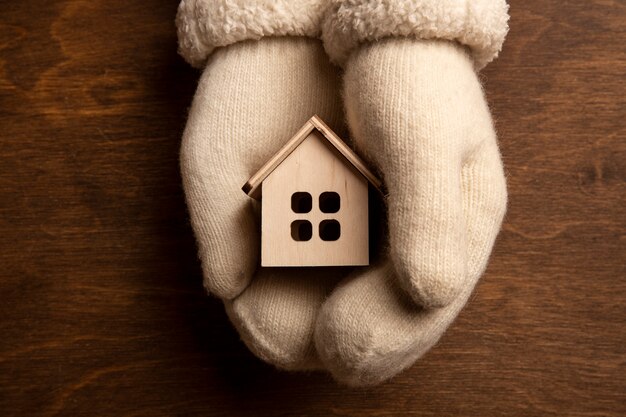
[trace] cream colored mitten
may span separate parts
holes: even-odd
[[[309,271],[305,277],[299,270],[264,269],[256,274],[260,251],[258,209],[240,187],[314,114],[318,114],[341,133],[343,122],[337,70],[330,64],[319,39],[320,20],[326,4],[326,0],[185,0],[180,3],[177,19],[180,53],[193,65],[204,69],[190,110],[181,148],[181,170],[192,225],[197,238],[206,289],[224,300],[230,318],[251,350],[264,360],[284,369],[311,369],[320,366],[312,341],[315,320],[319,307],[335,281],[323,271]]]
[[[507,30],[507,4],[502,0],[335,0],[323,24],[323,37],[326,49],[333,60],[345,67],[344,96],[348,123],[358,150],[377,167],[384,177],[388,189],[389,261],[349,279],[331,295],[318,319],[315,341],[322,359],[338,380],[356,385],[377,383],[390,377],[411,364],[436,342],[464,305],[485,268],[506,208],[506,185],[492,121],[476,72],[498,55]]]

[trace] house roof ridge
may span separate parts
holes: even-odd
[[[326,140],[329,143],[380,192],[382,185],[382,181],[371,172],[363,160],[316,114],[311,117],[289,141],[281,148],[257,171],[252,175],[242,188],[244,192],[253,198],[260,200],[261,196],[260,190],[262,182],[305,140],[314,129],[318,130]]]

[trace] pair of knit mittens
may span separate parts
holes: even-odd
[[[203,69],[182,141],[181,166],[186,196],[208,291],[224,301],[228,315],[251,351],[264,360],[286,370],[326,369],[340,382],[351,385],[373,385],[388,379],[407,367],[434,345],[464,306],[486,265],[507,207],[506,184],[492,119],[476,73],[498,55],[508,29],[508,7],[505,0],[182,0],[177,17],[180,52],[190,64]],[[258,207],[240,188],[314,113],[321,117],[383,176],[386,186],[387,240],[379,260],[369,267],[356,269],[342,277],[342,270],[275,268],[259,268],[260,243]]]

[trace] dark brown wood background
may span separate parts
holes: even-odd
[[[626,4],[620,0],[511,0],[511,30],[503,55],[482,74],[497,125],[509,180],[510,208],[489,268],[468,307],[434,350],[401,376],[375,389],[349,389],[337,386],[326,376],[281,373],[255,359],[239,341],[217,300],[204,296],[201,274],[180,183],[177,155],[186,113],[199,75],[177,56],[174,24],[177,1],[19,0],[0,4],[0,416],[242,416],[402,416],[626,416]]]

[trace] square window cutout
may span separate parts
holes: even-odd
[[[312,225],[309,221],[305,220],[296,220],[291,223],[291,235],[293,240],[301,242],[304,241],[309,241],[312,237]]]
[[[335,192],[323,192],[319,198],[319,204],[320,210],[324,213],[337,213],[340,209],[341,204],[341,200],[339,194]]]
[[[340,224],[337,220],[325,220],[320,223],[319,228],[319,234],[321,239],[325,241],[337,241],[340,237],[341,233],[341,229]]]
[[[291,197],[291,207],[293,212],[298,213],[309,213],[312,209],[312,196],[307,192],[294,192]]]

